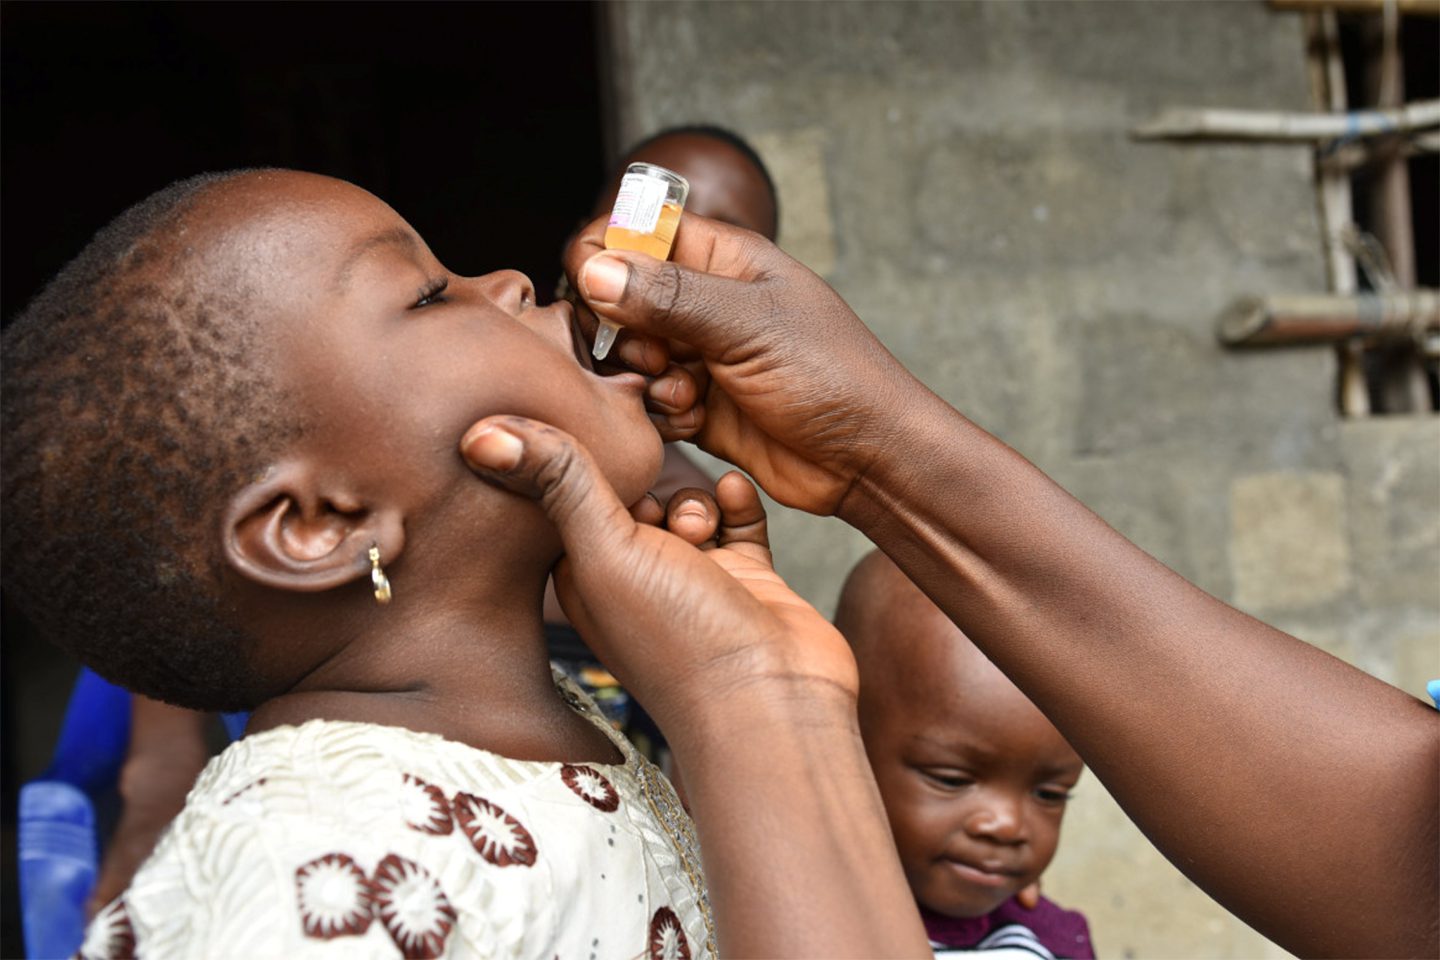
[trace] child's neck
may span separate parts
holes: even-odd
[[[620,752],[599,729],[569,708],[555,691],[545,643],[540,605],[547,573],[538,573],[519,582],[512,576],[477,578],[495,587],[461,596],[418,596],[414,580],[408,598],[398,583],[394,603],[362,613],[356,637],[289,691],[264,703],[253,713],[248,732],[315,719],[369,722],[427,732],[516,759],[620,763]]]

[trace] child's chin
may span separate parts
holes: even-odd
[[[656,432],[653,444],[649,443],[650,437],[644,435],[624,450],[623,462],[617,463],[615,469],[607,471],[609,479],[622,503],[629,505],[636,503],[652,489],[661,472],[663,461],[663,446]]]
[[[1014,895],[1008,892],[1003,895],[948,900],[943,902],[924,902],[924,906],[933,913],[954,919],[970,919],[984,916],[992,912],[1008,900]]]

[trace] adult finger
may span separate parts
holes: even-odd
[[[659,526],[665,520],[665,511],[657,496],[652,492],[647,492],[643,497],[629,508],[629,512],[636,523],[651,526]]]
[[[670,345],[665,340],[636,332],[622,330],[616,343],[604,361],[595,361],[598,372],[617,371],[628,369],[654,376],[662,373],[670,361]],[[599,322],[594,313],[564,275],[557,291],[557,299],[562,299],[571,305],[574,315],[574,322],[586,344],[594,344]]]
[[[518,416],[491,416],[470,427],[460,442],[461,453],[469,466],[488,481],[537,501],[557,527],[568,555],[580,561],[605,567],[625,565],[625,539],[636,529],[634,520],[587,453],[571,436],[549,425]]]
[[[720,523],[717,536],[718,545],[755,558],[773,566],[768,536],[767,514],[757,488],[750,479],[738,471],[731,471],[720,478],[716,485],[716,500],[720,516]]]
[[[692,345],[711,358],[731,359],[736,349],[774,320],[779,305],[755,279],[798,271],[805,274],[805,268],[754,233],[700,217],[687,218],[677,239],[673,263],[630,251],[600,251],[578,265],[575,285],[598,316],[620,323],[629,331],[665,337]],[[590,248],[583,243],[572,246],[572,255]]]
[[[665,442],[671,442],[692,439],[702,430],[706,419],[704,406],[697,406],[675,414],[649,414],[649,418]]]
[[[587,343],[594,342],[599,320],[579,292],[574,279],[586,259],[604,249],[603,238],[609,217],[607,213],[584,225],[571,237],[562,254],[564,285],[567,300],[574,306],[580,329]],[[628,368],[652,376],[662,373],[670,359],[670,344],[665,338],[654,336],[635,330],[622,329],[603,367],[610,365]]]
[[[1036,881],[1026,886],[1016,894],[1016,899],[1020,906],[1032,910],[1038,906],[1041,895],[1040,884],[1038,878]]]
[[[666,528],[692,545],[699,546],[712,543],[721,522],[721,512],[714,496],[703,489],[688,486],[677,491],[671,497],[666,509]]]
[[[699,398],[699,388],[696,377],[691,370],[681,366],[671,365],[663,373],[648,384],[646,390],[646,408],[654,413],[665,414],[675,414],[691,409]]]

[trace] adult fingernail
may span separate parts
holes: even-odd
[[[506,471],[514,468],[520,461],[524,448],[523,442],[513,434],[494,426],[484,426],[467,435],[462,442],[462,449],[467,459],[475,465],[499,471]]]
[[[593,302],[612,304],[619,302],[623,295],[628,279],[628,266],[622,261],[598,253],[584,264],[578,278],[579,283],[587,299]]]
[[[687,499],[678,506],[675,511],[676,518],[686,518],[693,517],[699,519],[704,519],[708,517],[708,512],[704,504],[697,500]]]
[[[646,390],[647,394],[653,401],[673,408],[675,404],[675,398],[679,388],[679,382],[674,378],[660,377],[648,384]]]

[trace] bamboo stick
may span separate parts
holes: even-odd
[[[1408,167],[1393,138],[1386,137],[1374,142],[1374,152],[1379,163],[1371,206],[1372,218],[1376,226],[1374,231],[1388,255],[1395,284],[1403,288],[1413,287],[1416,281]],[[1398,18],[1392,4],[1380,24],[1371,23],[1370,40],[1381,47],[1381,56],[1371,60],[1373,66],[1366,81],[1380,109],[1396,107],[1403,100],[1403,71],[1398,42]]]
[[[1388,0],[1270,0],[1270,6],[1279,11],[1305,12],[1325,10],[1344,13],[1381,13]],[[1402,15],[1440,16],[1440,0],[1391,0]]]
[[[1369,200],[1373,232],[1388,256],[1391,282],[1403,290],[1416,286],[1415,242],[1412,225],[1409,169],[1394,137],[1384,137],[1375,141],[1376,170]],[[1364,35],[1371,48],[1365,84],[1378,109],[1394,108],[1404,101],[1402,58],[1399,45],[1399,14],[1393,1],[1385,6],[1382,18],[1367,18]],[[1412,412],[1433,408],[1424,366],[1412,343],[1383,348],[1377,356],[1377,385],[1381,403],[1388,412]]]
[[[1316,157],[1316,164],[1324,170],[1347,174],[1388,160],[1392,151],[1403,159],[1422,154],[1440,152],[1440,132],[1433,134],[1419,134],[1404,138],[1378,138],[1374,141],[1355,141],[1339,144],[1335,148],[1322,151]]]
[[[1370,414],[1371,407],[1368,382],[1365,372],[1365,349],[1363,341],[1356,337],[1339,343],[1337,351],[1339,363],[1338,399],[1342,414],[1353,419],[1365,417]]]
[[[1341,114],[1258,111],[1218,108],[1168,108],[1151,120],[1132,129],[1132,135],[1139,139],[1192,139],[1257,141],[1291,143],[1322,142],[1335,139],[1351,139],[1424,130],[1440,126],[1440,100],[1415,101],[1399,108],[1349,111]]]
[[[1375,342],[1411,341],[1440,329],[1440,290],[1414,289],[1378,293],[1278,295],[1240,298],[1223,311],[1217,323],[1218,338],[1228,346],[1245,347],[1337,342],[1359,337]]]
[[[1345,294],[1353,293],[1358,287],[1355,260],[1343,238],[1353,219],[1350,179],[1346,174],[1317,167],[1316,174],[1316,196],[1330,292]],[[1312,102],[1321,109],[1339,112],[1347,109],[1346,92],[1336,20],[1333,12],[1307,14],[1306,21]]]
[[[1356,263],[1343,238],[1353,217],[1350,179],[1345,173],[1327,169],[1317,164],[1315,171],[1316,196],[1329,289],[1333,293],[1344,295],[1353,294],[1357,288]],[[1304,14],[1312,104],[1320,110],[1343,113],[1348,107],[1336,14],[1332,9]],[[1370,411],[1368,384],[1365,377],[1363,343],[1353,338],[1339,344],[1336,353],[1337,367],[1337,402],[1343,415],[1354,418],[1366,416]]]

